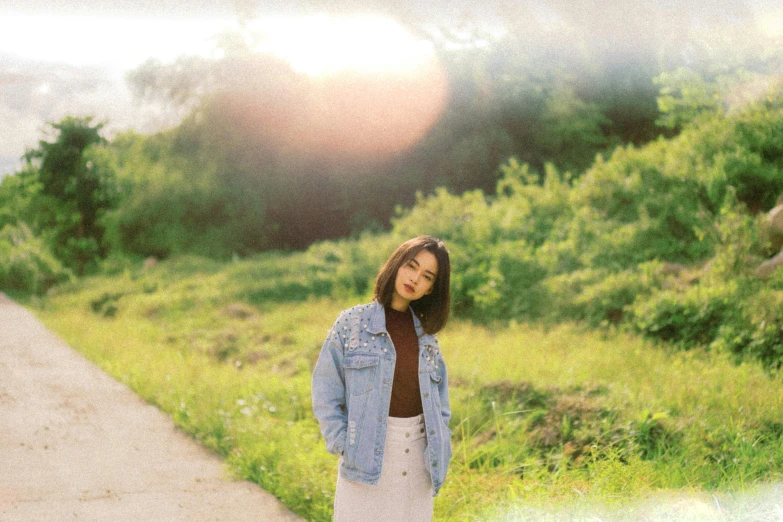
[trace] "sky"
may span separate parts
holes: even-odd
[[[263,15],[244,8],[240,0],[233,3],[201,0],[185,4],[181,1],[108,1],[78,0],[57,4],[34,0],[5,0],[0,6],[0,175],[18,169],[22,153],[45,137],[45,123],[58,121],[66,115],[93,115],[96,121],[107,121],[105,130],[108,135],[130,128],[143,132],[151,132],[176,122],[180,114],[174,109],[134,100],[125,81],[125,74],[151,58],[170,63],[180,55],[218,56],[218,37],[222,32],[239,30],[242,13],[254,16],[242,26],[267,35],[257,49],[281,56],[298,72],[315,75],[351,67],[366,70],[385,70],[402,69],[430,56],[433,50],[414,38],[390,18],[366,13],[359,16],[331,16],[315,11],[287,11],[273,2],[266,2]]]
[[[49,0],[2,0],[0,7],[0,174],[15,170],[26,148],[35,147],[44,136],[45,123],[58,121],[66,115],[94,115],[97,121],[107,121],[107,134],[130,128],[148,133],[174,123],[180,115],[170,108],[134,101],[124,79],[126,73],[152,57],[168,63],[182,54],[212,56],[217,52],[217,34],[239,28],[240,19],[267,35],[263,50],[283,57],[299,72],[316,75],[348,67],[363,69],[401,69],[429,56],[433,51],[406,31],[387,14],[403,21],[408,20],[497,23],[494,14],[513,5],[513,0],[450,0],[383,2],[379,0],[235,0],[72,0],[56,2]],[[664,13],[687,5],[691,12],[708,16],[712,12],[740,7],[750,9],[767,32],[783,34],[783,0],[649,0],[644,4]],[[543,2],[516,0],[530,14],[545,22],[561,0]],[[612,6],[608,0],[594,0],[583,5]],[[357,10],[362,16],[346,17]]]

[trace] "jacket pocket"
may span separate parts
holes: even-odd
[[[360,395],[368,392],[372,390],[375,384],[376,374],[380,359],[378,355],[355,355],[344,358],[344,363],[346,382],[346,390],[352,395]]]

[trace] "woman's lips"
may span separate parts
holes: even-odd
[[[411,285],[405,284],[404,286],[406,290],[410,293],[414,293],[414,289]]]

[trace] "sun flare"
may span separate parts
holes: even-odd
[[[250,23],[247,28],[255,40],[255,50],[275,55],[285,60],[298,72],[314,76],[347,71],[370,73],[407,73],[431,61],[435,53],[431,44],[417,39],[397,23],[389,19],[376,16],[358,16],[331,17],[324,14],[297,18],[267,18]]]
[[[339,161],[383,161],[416,144],[441,117],[449,96],[447,76],[431,44],[418,39],[393,20],[376,16],[355,16],[333,17],[318,15],[306,17],[267,18],[248,23],[245,28],[245,39],[253,50],[280,58],[301,76],[284,89],[284,94],[242,109],[245,115],[257,117],[259,132],[284,150],[295,151],[301,155]]]
[[[774,10],[770,10],[762,15],[757,16],[757,22],[762,33],[768,37],[777,38],[783,37],[783,9],[778,9]]]

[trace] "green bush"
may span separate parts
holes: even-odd
[[[710,231],[714,244],[715,255],[700,272],[696,282],[689,285],[683,281],[673,287],[650,296],[638,296],[632,308],[634,326],[646,335],[675,343],[685,348],[691,348],[699,345],[735,354],[739,357],[759,360],[767,367],[779,367],[783,358],[783,290],[778,286],[783,277],[780,273],[770,281],[760,280],[753,276],[753,269],[760,261],[765,246],[760,238],[758,220],[749,215],[744,205],[737,201],[734,189],[727,190],[723,207]]]
[[[21,223],[15,226],[6,224],[0,231],[0,289],[17,291],[36,294],[42,294],[57,283],[71,279],[72,275],[54,256],[41,238],[34,235],[28,226]]]
[[[751,297],[737,304],[738,308],[736,314],[719,327],[714,339],[710,344],[711,348],[728,351],[735,354],[742,358],[760,360],[765,367],[779,369],[783,363],[783,291],[765,288],[759,288]]]
[[[547,290],[547,318],[551,321],[564,321],[573,320],[584,321],[594,327],[619,323],[627,318],[629,309],[634,302],[647,297],[659,290],[663,281],[662,268],[660,262],[649,262],[634,268],[614,273],[606,269],[586,269],[558,275],[548,279],[543,284]]]
[[[540,315],[541,295],[537,294],[536,285],[550,272],[536,252],[540,244],[544,244],[555,223],[568,212],[566,204],[570,184],[553,167],[548,166],[544,179],[540,181],[537,173],[513,159],[500,168],[503,174],[494,197],[489,198],[477,190],[456,196],[441,188],[429,197],[418,196],[417,204],[409,210],[399,212],[393,223],[394,236],[405,238],[425,233],[439,237],[445,241],[452,255],[452,300],[456,313],[478,318],[534,317]]]
[[[329,276],[333,282],[333,288],[332,295],[336,297],[361,296],[372,294],[374,287],[374,280],[381,266],[398,245],[406,239],[392,234],[375,235],[364,232],[359,238],[330,241],[325,241],[312,245],[305,254],[311,264],[318,266],[322,273]]]
[[[698,285],[681,292],[673,289],[665,290],[647,298],[637,300],[631,308],[633,316],[633,323],[637,330],[651,337],[677,344],[684,348],[690,348],[701,345],[709,345],[717,336],[722,326],[741,319],[737,306],[742,297],[741,289],[736,281],[728,281],[724,283],[708,286]]]

